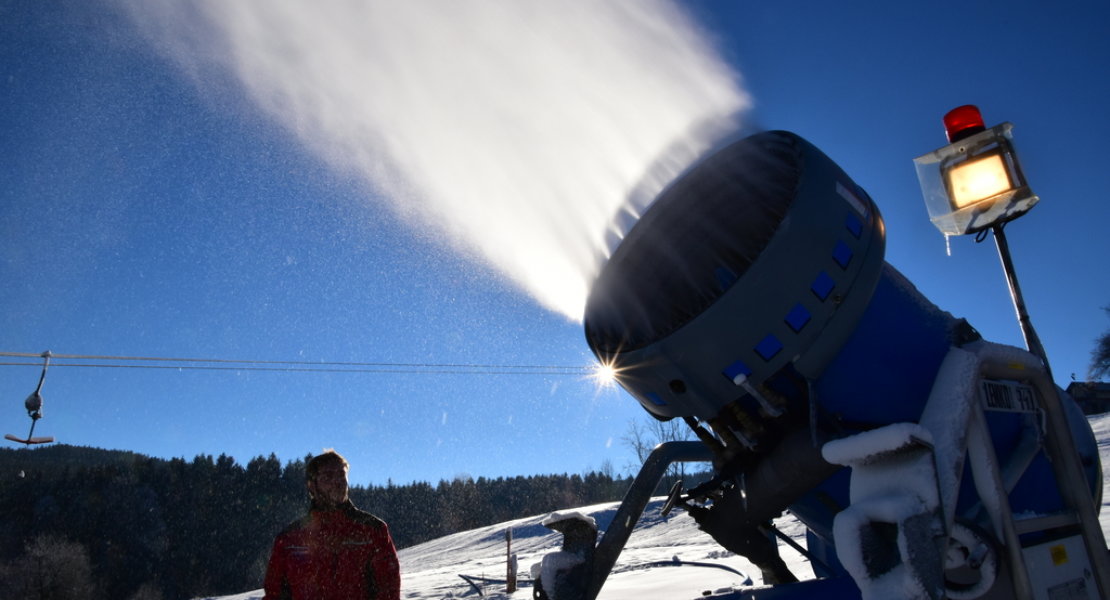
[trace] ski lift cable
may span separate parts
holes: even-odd
[[[589,375],[593,370],[587,366],[481,364],[473,363],[401,363],[377,362],[291,361],[186,358],[174,357],[147,357],[67,354],[51,354],[55,367],[176,369],[181,370],[216,370],[249,371],[392,373],[528,375]],[[66,360],[123,361],[154,363],[205,363],[199,364],[129,364],[56,362],[60,359]],[[43,354],[8,352],[0,352],[0,357],[23,358],[40,358]],[[28,362],[0,362],[0,366],[30,366],[39,364]]]
[[[163,365],[84,363],[56,363],[54,367],[114,368],[175,370],[238,371],[302,372],[351,373],[446,374],[475,375],[587,375],[588,371],[573,366],[567,370],[523,370],[515,366],[507,365],[502,368],[516,370],[470,369],[414,368],[355,368],[267,367],[243,365],[239,367],[225,366]],[[11,362],[0,362],[0,366],[41,366],[33,363]]]

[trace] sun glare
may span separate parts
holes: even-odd
[[[611,363],[606,363],[598,362],[593,365],[590,377],[598,389],[607,389],[617,387],[617,368]]]

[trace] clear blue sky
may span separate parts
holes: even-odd
[[[508,365],[584,367],[592,361],[579,324],[549,309],[476,251],[448,241],[453,215],[434,227],[382,196],[393,187],[336,158],[313,137],[280,120],[232,77],[219,81],[168,54],[153,33],[142,34],[116,2],[0,2],[0,352],[286,361],[499,366],[446,374],[425,366],[392,373],[108,368],[55,365],[47,376],[45,416],[35,432],[72,444],[124,449],[165,457],[228,453],[241,461],[273,452],[285,462],[333,445],[350,458],[355,483],[584,471],[608,461],[621,470],[630,458],[619,437],[642,411],[630,397],[573,374],[504,374]],[[978,103],[989,125],[1011,120],[1023,167],[1041,203],[1007,230],[1028,307],[1061,384],[1086,372],[1095,337],[1110,326],[1102,307],[1110,304],[1106,150],[1110,4],[1091,1],[1052,7],[1037,2],[969,3],[959,6],[878,2],[699,2],[678,4],[733,85],[751,97],[747,127],[793,130],[829,154],[877,201],[887,223],[887,258],[940,307],[968,320],[990,341],[1023,345],[992,241],[952,240],[952,256],[926,213],[911,159],[945,144],[940,117],[957,104]],[[21,403],[38,380],[36,366],[2,366],[0,375],[0,430],[23,435],[29,425]],[[544,73],[561,58],[522,52],[489,60],[489,74],[521,67]],[[555,101],[535,106],[535,123],[555,129],[573,128]],[[421,99],[450,119],[461,98],[430,93]],[[603,125],[590,125],[573,135],[587,152]],[[659,35],[640,39],[646,51],[675,55]],[[363,91],[367,106],[388,106],[389,89]],[[429,145],[452,143],[450,120],[426,138]],[[517,133],[484,124],[472,138],[506,138]],[[457,166],[413,159],[433,179]],[[343,134],[391,140],[391,126]],[[553,164],[574,164],[575,147],[545,157]],[[454,58],[459,38],[451,36],[436,56]],[[292,51],[280,45],[267,50],[280,67]],[[426,71],[404,69],[408,55],[399,51],[391,60],[401,74]],[[479,195],[461,215],[484,214]],[[589,31],[590,10],[569,11]],[[490,106],[499,106],[503,94],[486,86]],[[635,112],[638,103],[626,102],[613,118]],[[487,156],[500,165],[520,157]],[[642,70],[663,69],[644,57]],[[579,95],[602,94],[586,84]]]

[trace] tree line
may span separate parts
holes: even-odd
[[[128,452],[59,445],[28,450],[0,449],[0,597],[156,600],[232,594],[260,587],[274,536],[307,509],[304,464],[310,456],[283,464],[273,455],[253,458],[244,467],[229,456],[161,459]],[[454,480],[351,487],[352,502],[386,520],[399,549],[452,533],[554,510],[620,499],[630,482],[614,476],[610,467],[603,472],[490,478],[458,477]]]

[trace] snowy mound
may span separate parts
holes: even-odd
[[[600,594],[601,599],[644,597],[648,594],[663,597],[696,597],[703,591],[740,587],[751,581],[748,574],[759,573],[747,560],[724,551],[709,536],[698,530],[693,520],[677,510],[666,519],[660,516],[661,498],[650,503]],[[512,551],[517,555],[521,580],[526,583],[530,567],[541,562],[543,555],[560,550],[562,536],[542,525],[549,515],[540,515],[456,534],[403,550],[400,555],[403,576],[402,589],[404,598],[442,598],[449,596],[477,595],[476,590],[459,575],[469,575],[487,598],[531,598],[531,588],[524,585],[513,595],[505,594],[506,556],[505,531],[511,527],[513,534]],[[564,511],[560,515],[575,514],[595,522],[602,534],[611,521],[619,504],[614,502]],[[800,565],[799,576],[809,575],[810,571],[804,560],[795,555],[788,559]],[[792,521],[787,533],[803,537],[804,530]],[[719,565],[723,568],[679,564],[692,562]]]

